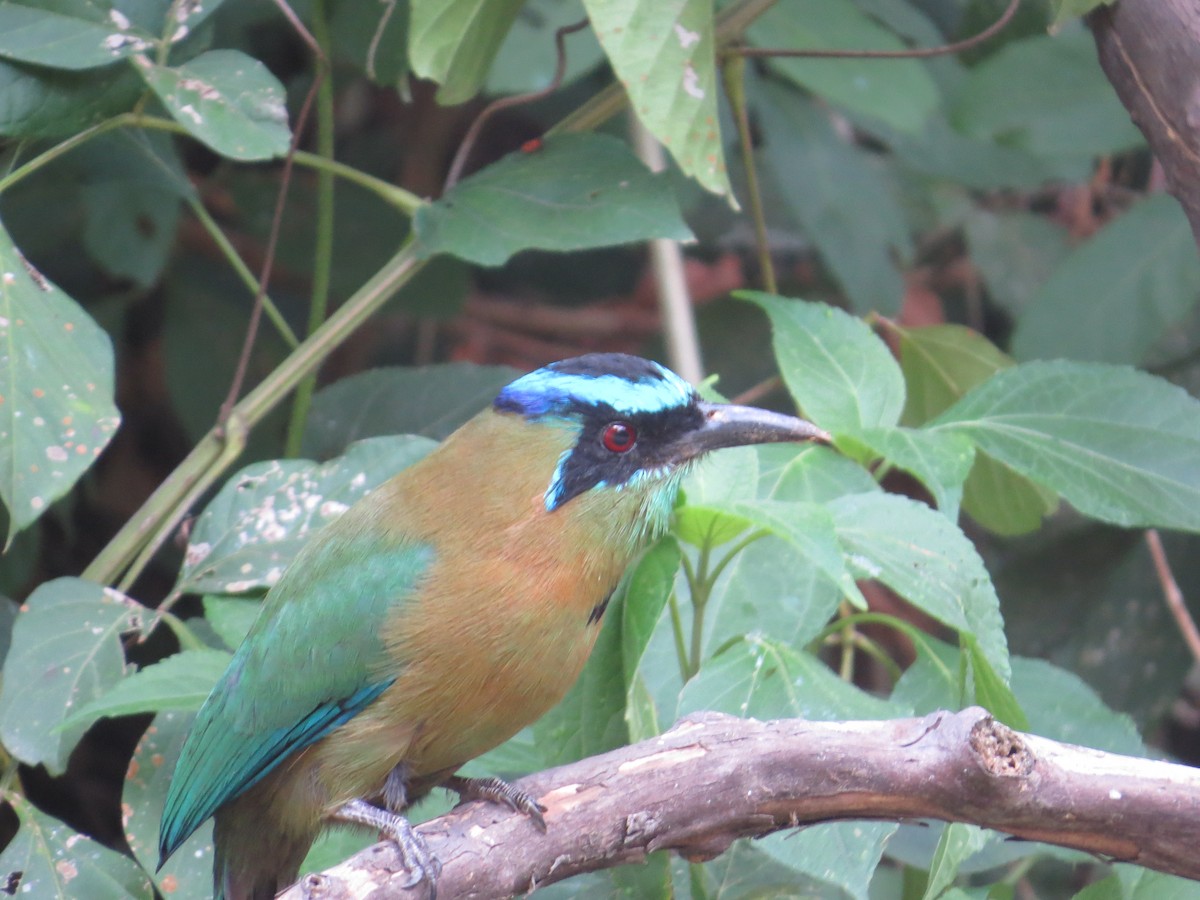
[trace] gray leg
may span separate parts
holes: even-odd
[[[546,824],[542,813],[546,811],[534,798],[524,791],[496,778],[469,778],[458,776],[452,776],[444,782],[443,786],[459,794],[461,801],[482,800],[500,804],[527,815],[541,832],[546,833]]]
[[[334,814],[334,819],[375,829],[397,845],[410,876],[403,886],[408,889],[425,880],[430,886],[430,900],[436,900],[436,882],[441,870],[441,864],[430,851],[424,839],[414,831],[407,819],[400,815],[374,806],[361,799],[354,799],[343,804]]]

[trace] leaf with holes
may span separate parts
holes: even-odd
[[[277,460],[251,465],[232,477],[199,517],[191,535],[175,592],[233,594],[270,588],[314,530],[329,522],[384,481],[429,452],[436,444],[429,439],[412,436],[370,438],[354,444],[345,455],[320,465],[306,460]]]
[[[82,7],[54,11],[19,2],[0,2],[0,57],[52,68],[79,70],[100,67],[133,54],[150,50],[154,43],[152,35],[132,25],[129,19],[116,10],[110,10],[106,19],[98,12]],[[85,12],[93,15],[77,15]]]
[[[113,402],[114,368],[112,348],[108,337],[76,303],[26,262],[6,231],[0,228],[0,493],[11,513],[9,541],[14,533],[30,524],[55,500],[67,492],[109,442],[121,418]]]
[[[703,187],[717,194],[731,193],[718,121],[718,97],[715,57],[715,33],[712,0],[680,0],[668,4],[657,0],[583,0],[596,35],[629,96],[630,106],[644,126],[670,151],[684,173],[696,179]]]
[[[126,856],[104,846],[35,808],[22,795],[9,791],[2,796],[17,814],[20,830],[0,855],[0,872],[7,873],[7,881],[0,890],[7,895],[36,898],[88,898],[92,900],[150,900],[155,896],[152,884],[145,871]]]
[[[289,148],[291,137],[287,116],[286,94],[282,85],[262,63],[240,52],[231,50],[213,50],[205,53],[178,67],[161,66],[142,55],[134,58],[145,82],[155,93],[176,121],[194,137],[221,155],[243,161],[270,159],[284,155]]]
[[[41,763],[53,774],[64,772],[68,756],[87,727],[86,722],[64,727],[66,716],[109,691],[125,674],[126,666],[121,636],[141,632],[153,612],[117,591],[75,578],[61,578],[42,584],[22,606],[14,627],[11,650],[5,661],[0,699],[0,741],[18,759],[30,765]]]

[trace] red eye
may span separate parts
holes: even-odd
[[[635,445],[637,436],[635,428],[628,423],[619,421],[608,424],[603,432],[602,443],[608,451],[619,454],[627,452]]]

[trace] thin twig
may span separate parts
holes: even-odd
[[[1021,0],[1011,0],[1001,16],[987,28],[973,36],[959,41],[930,48],[917,48],[899,51],[806,49],[799,50],[772,48],[731,47],[727,52],[746,57],[771,57],[836,58],[869,59],[894,59],[927,58],[955,54],[982,44],[997,34],[1011,21],[1019,6]]]
[[[443,188],[443,194],[447,191],[460,179],[464,166],[486,123],[492,116],[504,109],[534,102],[550,95],[559,88],[565,76],[566,68],[565,36],[583,29],[589,23],[586,18],[578,22],[558,29],[555,33],[555,42],[557,57],[555,73],[551,82],[546,88],[532,92],[500,98],[492,102],[482,110],[472,123],[461,143],[450,166]]]
[[[1145,539],[1151,554],[1157,576],[1168,608],[1175,619],[1180,632],[1194,659],[1200,663],[1200,631],[1187,608],[1183,595],[1176,581],[1166,556],[1158,531],[1154,529],[1148,529],[1145,533]]]

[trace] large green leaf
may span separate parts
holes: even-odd
[[[951,521],[957,520],[965,482],[972,468],[975,457],[974,445],[963,436],[931,431],[896,427],[866,429],[855,438],[868,446],[888,462],[908,472],[921,481],[933,496],[939,510]]]
[[[564,251],[628,243],[654,238],[689,239],[692,234],[681,218],[678,205],[668,182],[648,171],[621,141],[609,136],[594,134],[571,134],[548,138],[538,151],[514,153],[459,183],[437,201],[419,209],[413,221],[421,256],[447,253],[482,265],[497,266],[522,249],[538,249]]]
[[[583,0],[593,27],[614,69],[629,95],[630,106],[643,125],[670,151],[684,173],[696,179],[706,189],[722,195],[730,192],[718,119],[718,99],[714,43],[713,0],[677,0],[668,4],[657,0]]]
[[[966,434],[977,446],[999,461],[1058,493],[1086,514],[1120,525],[1153,525],[1200,531],[1200,469],[1195,463],[1200,456],[1200,403],[1178,387],[1134,369],[1085,363],[1034,362],[999,372],[944,412],[933,425]]]
[[[494,59],[524,0],[410,0],[409,51],[410,63],[415,74],[439,82],[438,101],[448,105],[462,103],[474,96],[484,81]]]
[[[428,453],[435,442],[412,436],[367,439],[352,446],[345,455],[320,465],[306,460],[278,460],[251,465],[232,477],[199,517],[191,533],[185,559],[175,590],[180,593],[242,593],[271,587],[314,530],[340,516],[350,505],[406,466]]]
[[[1069,255],[1042,285],[1020,315],[1013,339],[1013,354],[1021,359],[1065,358],[1114,363],[1138,364],[1163,333],[1185,317],[1200,297],[1200,261],[1187,219],[1175,198],[1162,194],[1142,200]]]
[[[971,69],[954,102],[952,117],[956,127],[975,138],[989,138],[1046,155],[1087,156],[1112,153],[1141,145],[1142,139],[1098,65],[1093,39],[1086,29],[1071,29],[1056,37],[1038,35],[1011,42]]]
[[[620,622],[622,661],[626,689],[625,716],[631,740],[641,740],[658,734],[665,723],[661,722],[639,673],[651,637],[669,599],[675,577],[680,565],[680,550],[675,541],[666,538],[650,548],[628,575]]]
[[[374,369],[344,378],[316,393],[306,424],[301,453],[308,458],[325,459],[343,452],[351,442],[365,438],[390,434],[414,434],[440,440],[490,404],[502,387],[520,374],[508,366],[480,366],[467,363],[449,363],[440,365],[412,368],[391,367]]]
[[[937,89],[922,60],[894,60],[880,65],[878,60],[822,59],[794,57],[770,58],[768,65],[802,87],[836,104],[884,121],[902,130],[917,131],[939,101]],[[797,50],[809,49],[902,50],[906,46],[897,36],[868,17],[850,0],[823,0],[819,5],[777,3],[752,24],[745,35],[754,46]]]
[[[230,663],[231,655],[228,651],[209,649],[194,649],[182,651],[119,680],[110,690],[81,707],[65,720],[64,727],[69,728],[82,724],[89,725],[101,718],[167,711],[196,712]]]
[[[70,69],[88,69],[106,65],[117,59],[150,49],[154,41],[153,36],[138,29],[120,12],[111,9],[106,22],[101,16],[99,9],[81,4],[67,4],[53,10],[29,4],[4,0],[0,5],[0,57],[53,68]]]
[[[177,67],[162,66],[143,56],[134,57],[138,68],[147,84],[155,93],[174,119],[194,137],[221,155],[241,161],[263,160],[285,155],[291,143],[284,88],[261,62],[236,50],[211,50]]]
[[[130,108],[144,90],[143,82],[128,65],[114,65],[101,70],[73,71],[47,69],[29,64],[0,62],[0,94],[5,100],[0,106],[0,135],[33,138],[64,138]]]
[[[1051,275],[1070,250],[1070,235],[1066,228],[1049,217],[1019,210],[998,212],[978,207],[970,212],[964,221],[964,231],[971,260],[978,268],[987,288],[990,298],[1016,317]]]
[[[51,773],[58,774],[65,770],[68,756],[88,725],[83,722],[63,728],[64,720],[76,709],[106,693],[121,680],[126,668],[121,636],[144,628],[151,611],[114,590],[74,578],[61,578],[42,584],[25,602],[13,630],[12,648],[4,663],[0,705],[0,739],[14,757],[30,765],[42,763]]]
[[[972,389],[1002,369],[1013,366],[1013,361],[979,333],[960,325],[935,325],[926,327],[899,329],[901,366],[907,387],[907,397],[903,421],[912,424],[924,423],[937,416]],[[965,483],[961,484],[963,509],[982,525],[999,534],[1012,535],[1034,530],[1057,505],[1057,497],[982,452],[976,452]],[[940,508],[945,509],[942,499],[926,478],[899,458],[894,458],[895,463],[919,476],[935,493]]]
[[[10,535],[31,523],[55,500],[67,492],[111,440],[120,416],[113,402],[114,368],[112,349],[108,337],[76,303],[26,262],[5,231],[0,227],[0,495],[10,510]]]
[[[906,214],[880,157],[867,153],[833,129],[828,112],[793,89],[763,81],[751,95],[763,130],[764,174],[771,174],[788,212],[817,250],[831,276],[840,284],[855,311],[864,312],[876,310],[892,316],[899,309],[906,289],[896,261],[907,259],[912,254]]]
[[[125,900],[154,897],[154,890],[147,873],[129,858],[77,832],[62,822],[39,811],[20,794],[9,791],[2,796],[18,815],[19,831],[0,855],[0,871],[7,875],[3,891],[10,896],[64,900],[71,898],[87,898],[91,900]]]
[[[901,371],[888,349],[861,320],[826,304],[785,299],[759,292],[741,292],[737,295],[762,307],[771,318],[775,353],[785,383],[805,415],[830,432],[856,434],[865,428],[896,425],[905,401],[905,389]]]
[[[974,635],[989,663],[1005,681],[1009,673],[1008,652],[996,592],[980,557],[969,540],[953,523],[925,505],[901,496],[878,492],[844,496],[829,503],[848,562],[858,577],[879,580],[926,613],[954,629]]]
[[[158,864],[158,842],[159,826],[167,793],[182,746],[194,719],[192,714],[166,712],[157,715],[138,743],[125,780],[122,802],[125,836],[136,857],[147,871],[156,871]],[[205,900],[212,896],[212,823],[206,822],[180,847],[156,874],[156,881],[162,896],[180,900]]]

